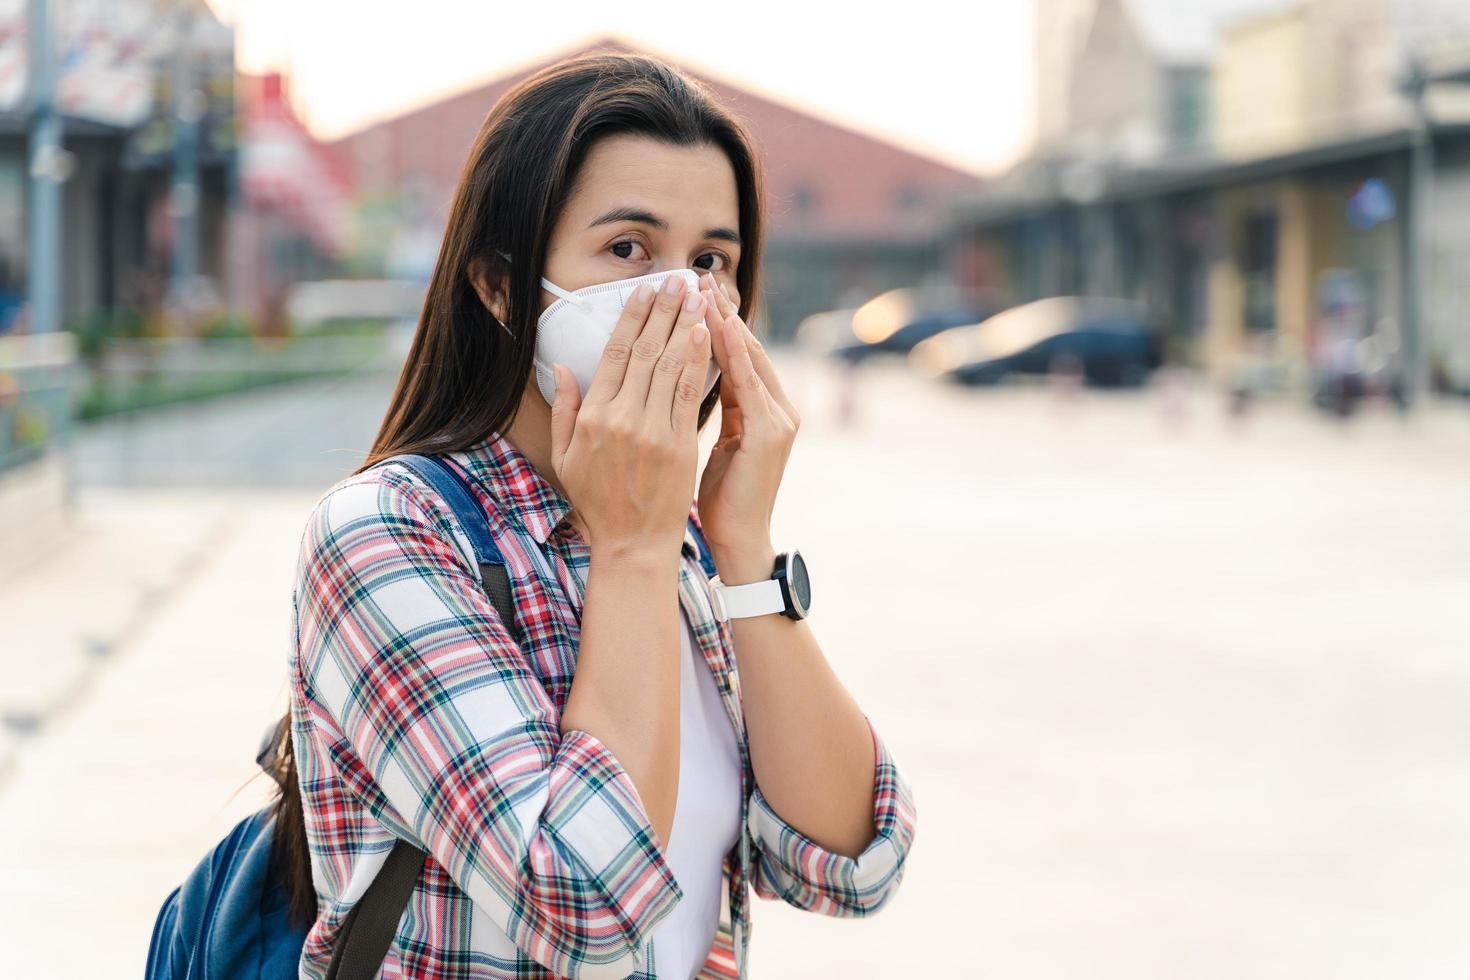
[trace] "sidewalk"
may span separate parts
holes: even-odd
[[[971,393],[881,369],[863,375],[857,426],[833,426],[832,376],[806,362],[782,371],[805,419],[775,514],[778,547],[801,547],[813,571],[813,629],[843,682],[882,732],[915,789],[919,829],[903,886],[892,905],[872,920],[830,920],[760,901],[754,910],[752,976],[761,980],[933,976],[1121,980],[1462,978],[1470,968],[1470,711],[1470,563],[1470,412],[1454,406],[1407,421],[1381,413],[1342,427],[1300,407],[1267,404],[1240,425],[1222,418],[1223,400],[1200,391],[1185,424],[1167,425],[1151,393],[1091,393],[1068,403],[1033,388]],[[251,758],[264,724],[283,709],[290,576],[303,522],[315,493],[113,492],[86,496],[98,562],[69,557],[24,601],[0,586],[5,613],[52,604],[40,621],[67,624],[74,613],[135,626],[99,665],[89,688],[21,748],[0,792],[0,930],[7,977],[137,977],[158,904],[220,835],[269,795]],[[367,416],[324,388],[250,405],[316,431],[313,403],[336,418]],[[137,575],[154,598],[145,616],[102,594]],[[48,663],[3,642],[6,683]],[[82,934],[88,961],[69,957]]]
[[[25,697],[15,700],[46,712],[39,734],[16,739],[10,775],[0,788],[0,919],[6,949],[4,975],[16,977],[134,977],[142,972],[153,918],[166,895],[231,825],[268,799],[268,783],[257,775],[253,754],[265,725],[284,710],[290,582],[300,528],[314,498],[295,494],[280,497],[87,491],[74,549],[55,557],[23,590],[5,590],[5,611],[25,610],[27,643],[47,638],[38,622],[62,623],[52,637],[67,644],[55,658],[30,657],[6,644],[7,677],[16,678],[18,660],[39,669],[19,672]],[[96,664],[71,649],[95,634],[108,651]],[[86,965],[65,951],[82,939]]]
[[[30,739],[57,724],[79,702],[109,659],[136,639],[207,556],[212,542],[226,529],[228,515],[224,502],[195,494],[146,494],[93,489],[85,491],[77,507],[46,528],[45,547],[36,547],[0,584],[0,671],[6,679],[0,694],[0,788],[4,785],[16,755]]]

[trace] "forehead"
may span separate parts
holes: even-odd
[[[733,169],[724,153],[714,144],[679,146],[647,137],[620,135],[600,139],[586,157],[564,212],[577,231],[586,230],[588,223],[615,205],[645,208],[669,223],[671,231],[693,229],[700,230],[718,225],[738,228],[738,193]]]

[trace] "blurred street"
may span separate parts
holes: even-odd
[[[754,978],[965,976],[1019,978],[1460,978],[1470,969],[1470,769],[1470,630],[1469,413],[1428,404],[1406,419],[1373,408],[1342,424],[1295,402],[1263,403],[1245,418],[1228,418],[1214,389],[1192,388],[1168,411],[1157,389],[1113,394],[1022,385],[977,392],[922,381],[886,362],[863,365],[851,428],[836,421],[836,378],[823,363],[786,354],[781,370],[805,417],[778,509],[777,545],[801,547],[813,570],[814,626],[830,659],[903,763],[917,794],[918,832],[905,883],[893,905],[869,922],[826,921],[763,902],[754,910]],[[80,489],[74,534],[24,581],[0,591],[0,667],[7,679],[0,766],[0,909],[7,977],[77,977],[79,968],[58,954],[86,935],[87,976],[138,976],[157,906],[215,840],[267,796],[252,759],[263,726],[284,707],[290,582],[302,523],[316,497],[357,463],[380,419],[393,379],[378,375],[271,388],[95,424],[77,431],[71,458]]]
[[[896,17],[831,19],[823,9],[756,0],[713,46],[688,36],[686,7],[582,5],[563,17],[507,5],[266,3],[261,0],[0,0],[0,941],[0,978],[138,977],[159,906],[214,844],[274,788],[253,761],[262,732],[286,707],[291,593],[303,524],[320,496],[359,465],[385,416],[439,424],[504,386],[505,357],[592,361],[628,280],[679,270],[715,275],[769,349],[805,419],[776,510],[777,549],[801,548],[814,578],[813,630],[914,785],[919,824],[903,888],[872,922],[834,921],[763,902],[754,914],[752,978],[995,977],[1004,980],[1461,980],[1470,969],[1470,395],[1470,2],[1460,0],[1026,0],[1011,4],[903,4]]]

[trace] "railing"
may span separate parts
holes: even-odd
[[[105,342],[94,360],[79,360],[75,335],[68,333],[0,337],[0,474],[45,456],[53,447],[64,446],[76,420],[85,420],[134,410],[200,400],[270,384],[304,379],[396,370],[401,364],[411,323],[385,328],[380,324],[362,331],[272,340],[245,337],[212,339],[178,338],[113,339]]]
[[[295,337],[280,341],[252,338],[155,338],[108,340],[90,371],[79,402],[78,416],[85,420],[133,410],[204,399],[241,390],[288,381],[395,369],[401,362],[403,352],[392,342],[393,334],[380,328],[369,332]]]
[[[74,413],[74,398],[79,378],[74,337],[68,333],[0,337],[0,474],[43,457],[53,445],[64,444],[70,429]]]

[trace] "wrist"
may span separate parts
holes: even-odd
[[[679,566],[679,550],[651,548],[644,542],[630,542],[625,544],[591,545],[589,559],[589,573],[592,568],[604,568],[621,576],[677,577]]]
[[[771,577],[777,552],[767,539],[759,545],[734,549],[717,549],[712,545],[711,550],[720,579],[728,585],[735,586],[761,581]]]

